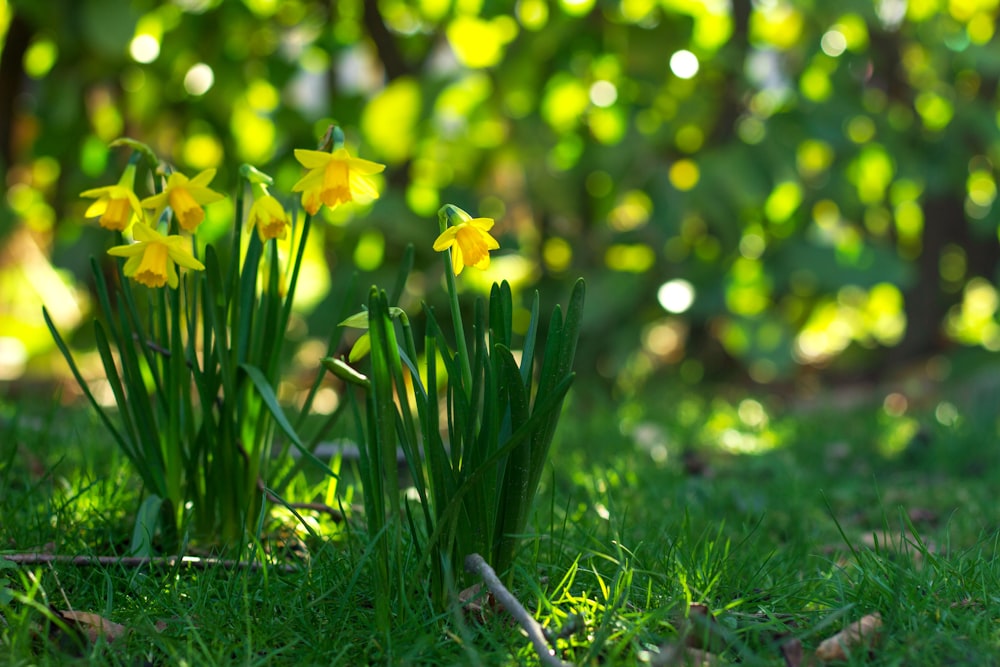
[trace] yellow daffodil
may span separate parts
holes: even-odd
[[[371,176],[384,171],[385,165],[358,158],[351,157],[346,148],[338,148],[331,152],[297,149],[294,152],[296,158],[309,172],[292,187],[294,192],[302,192],[302,206],[311,215],[316,214],[322,204],[333,208],[341,203],[350,202],[356,199],[369,200],[378,198],[379,193]]]
[[[159,194],[143,199],[141,203],[143,207],[154,210],[153,220],[157,220],[167,206],[171,208],[180,227],[187,232],[194,232],[204,219],[205,215],[203,206],[223,199],[224,195],[207,188],[216,173],[216,169],[207,169],[191,179],[178,172],[171,173],[163,191]]]
[[[124,231],[132,223],[133,215],[141,218],[143,214],[140,202],[134,191],[134,183],[136,168],[134,164],[129,163],[117,184],[87,190],[81,193],[81,197],[97,199],[86,210],[85,217],[99,217],[99,223],[104,228],[116,231]]]
[[[289,222],[287,214],[280,202],[265,190],[258,196],[254,187],[255,198],[247,219],[247,224],[250,229],[256,228],[262,242],[277,238],[284,239],[287,235],[287,229]]]
[[[452,262],[455,275],[459,275],[467,265],[483,270],[489,267],[490,263],[489,251],[499,248],[499,243],[488,233],[494,224],[494,220],[487,218],[472,218],[465,214],[466,219],[461,219],[458,223],[448,227],[438,236],[433,245],[435,251],[442,252],[451,249],[452,253]]]
[[[140,284],[155,288],[168,284],[174,289],[179,283],[176,264],[189,269],[204,270],[204,265],[195,258],[190,249],[190,240],[178,235],[165,236],[146,224],[137,224],[132,228],[136,243],[112,247],[107,251],[110,255],[128,258],[123,269],[125,274]]]

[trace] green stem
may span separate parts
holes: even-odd
[[[472,378],[471,365],[459,303],[457,286],[452,257],[452,251],[449,247],[444,256],[445,274],[455,335],[457,353],[459,357],[463,383],[467,394],[472,392]],[[449,220],[444,207],[439,214],[439,226],[442,233],[448,228]]]

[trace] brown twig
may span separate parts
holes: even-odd
[[[466,571],[477,574],[481,577],[492,595],[515,620],[527,634],[533,645],[542,663],[555,667],[572,667],[573,664],[560,660],[546,642],[541,626],[521,604],[514,595],[509,592],[499,579],[494,571],[479,554],[473,553],[466,557],[464,564]]]
[[[217,567],[232,570],[241,569],[258,570],[263,568],[265,564],[260,562],[188,556],[178,557],[159,557],[73,556],[29,552],[21,553],[0,554],[0,558],[19,564],[30,565],[64,563],[80,566],[117,565],[130,568],[138,568],[146,566],[161,567],[174,567],[179,564],[186,567],[205,570]],[[287,564],[273,566],[280,571],[289,573],[301,571],[297,567]]]
[[[293,510],[306,510],[324,513],[330,516],[333,521],[339,523],[345,519],[343,512],[326,504],[315,502],[287,502],[275,495],[271,490],[267,488],[262,479],[258,478],[257,484],[258,490],[264,494],[267,500],[275,504],[280,505]]]

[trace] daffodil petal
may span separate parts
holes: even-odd
[[[213,167],[202,171],[189,181],[191,186],[202,187],[207,187],[209,183],[213,180],[217,172]]]
[[[204,265],[198,260],[194,256],[191,251],[190,246],[191,241],[187,238],[177,235],[172,235],[165,238],[163,242],[168,247],[168,253],[171,259],[178,264],[187,268],[199,270],[204,269]]]
[[[90,189],[84,191],[80,193],[81,197],[89,198],[106,196],[110,193],[111,189],[116,186],[102,186],[102,187]]]
[[[368,177],[362,174],[356,173],[352,169],[349,173],[349,187],[353,194],[369,199],[375,199],[379,198],[379,193],[376,187]]]
[[[101,198],[91,203],[85,212],[84,216],[89,218],[99,216],[103,214],[106,211],[109,199],[105,198]]]
[[[189,192],[194,200],[199,204],[203,206],[209,204],[225,199],[225,195],[221,194],[208,188],[189,188]]]
[[[202,270],[205,268],[203,264],[192,255],[186,252],[180,253],[170,252],[169,256],[176,264],[189,269],[198,270]]]
[[[433,247],[434,250],[440,252],[445,250],[454,244],[456,239],[457,229],[456,227],[450,227],[440,234],[434,242]]]
[[[471,265],[480,270],[484,270],[488,268],[491,262],[491,258],[488,252],[480,256],[482,257]]]
[[[167,281],[168,285],[172,288],[177,288],[179,282],[178,278],[178,274],[174,263],[167,261]]]
[[[144,198],[140,203],[143,208],[155,210],[161,210],[166,207],[168,193],[166,191]]]
[[[308,169],[318,169],[324,167],[334,156],[330,153],[322,151],[303,149],[295,149],[294,152],[295,157],[299,162],[303,166]]]
[[[495,223],[493,219],[489,218],[473,218],[466,223],[483,231],[488,231],[492,229]]]
[[[141,242],[158,241],[162,241],[165,237],[148,225],[136,225],[133,230],[133,235],[136,240]]]
[[[169,176],[167,180],[166,190],[176,187],[186,186],[191,180],[184,174],[178,171],[174,171]]]
[[[318,187],[322,185],[323,175],[322,169],[317,171],[310,171],[296,182],[292,188],[292,192],[302,192],[314,187]]]
[[[123,272],[127,275],[131,275],[135,273],[142,261],[142,253],[134,254],[124,263]]]
[[[354,158],[352,157],[347,159],[350,170],[362,175],[370,175],[380,173],[384,171],[385,165],[360,158]]]
[[[142,254],[143,250],[143,244],[139,243],[132,244],[115,246],[107,250],[108,255],[123,257],[134,257]]]

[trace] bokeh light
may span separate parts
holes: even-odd
[[[129,50],[131,57],[137,62],[145,64],[151,63],[159,57],[160,51],[160,43],[154,36],[147,34],[141,34],[135,36],[130,45]]]
[[[700,65],[697,56],[689,50],[681,50],[672,54],[669,61],[669,66],[674,75],[682,79],[691,79],[698,73]]]
[[[214,73],[211,67],[204,63],[197,63],[190,68],[185,75],[184,80],[184,88],[189,95],[196,96],[204,95],[214,85]]]
[[[694,303],[696,294],[694,286],[689,282],[683,279],[673,279],[661,285],[657,291],[657,301],[664,310],[670,313],[680,314],[686,312]]]

